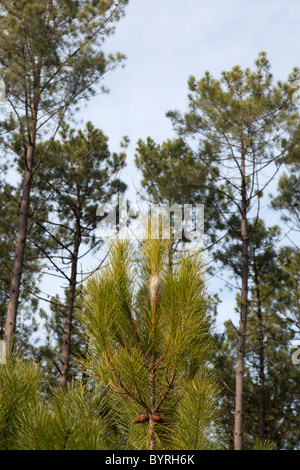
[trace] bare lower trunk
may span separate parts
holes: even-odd
[[[18,229],[17,236],[12,274],[6,321],[4,339],[6,346],[7,357],[10,356],[13,346],[13,340],[15,332],[17,312],[23,266],[29,214],[30,195],[31,185],[31,179],[34,154],[34,145],[32,144],[28,146],[26,154],[26,161],[23,181]]]
[[[261,442],[266,438],[265,419],[265,384],[264,361],[264,336],[262,320],[261,300],[260,293],[260,289],[256,267],[255,265],[255,283],[257,303],[258,330],[259,336],[259,407],[260,411],[259,416],[259,438]]]
[[[244,376],[244,367],[245,345],[246,331],[247,309],[248,274],[247,242],[245,242],[243,248],[243,263],[242,284],[241,307],[240,322],[238,336],[238,346],[236,370],[236,386],[235,409],[235,420],[234,443],[235,450],[242,450],[243,446],[243,398]]]
[[[75,237],[74,248],[72,256],[72,263],[71,274],[68,291],[67,305],[66,309],[64,329],[64,333],[62,349],[62,365],[60,379],[59,383],[61,387],[66,387],[69,375],[70,363],[70,350],[71,344],[72,322],[76,290],[77,266],[79,250],[81,240],[79,219],[76,223],[76,230]]]
[[[247,313],[248,293],[248,274],[249,270],[248,261],[248,244],[247,221],[247,205],[246,190],[245,167],[245,159],[242,155],[242,163],[241,167],[242,173],[242,181],[241,185],[242,193],[241,233],[242,243],[242,260],[241,277],[242,283],[241,294],[240,319],[238,337],[238,347],[235,379],[236,379],[235,409],[234,446],[235,450],[243,450],[243,399],[244,377],[244,362],[245,352],[246,330]]]

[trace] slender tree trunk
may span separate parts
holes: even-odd
[[[61,387],[65,387],[67,384],[69,374],[70,362],[70,349],[71,343],[72,321],[73,314],[76,289],[77,267],[80,243],[81,243],[80,217],[79,213],[76,220],[76,226],[74,246],[73,253],[72,252],[71,274],[68,291],[67,304],[65,317],[64,332],[63,342],[62,349],[62,365],[60,379],[59,383]]]
[[[260,380],[259,385],[259,408],[260,412],[259,415],[259,438],[261,442],[265,439],[266,435],[265,420],[265,384],[264,361],[264,336],[262,320],[261,300],[260,293],[260,288],[258,278],[257,267],[254,263],[254,274],[256,294],[257,304],[258,329],[259,337],[259,376]]]
[[[241,272],[242,284],[241,295],[240,318],[238,337],[238,345],[236,369],[236,373],[235,377],[236,381],[235,410],[234,446],[235,450],[243,450],[243,399],[244,377],[244,363],[245,351],[246,329],[247,314],[248,292],[248,275],[249,271],[248,260],[248,244],[247,221],[247,196],[246,189],[245,166],[245,158],[242,154],[242,161],[241,168],[242,174],[241,187],[242,191],[241,226],[242,250],[242,267]]]
[[[15,332],[17,313],[20,289],[24,258],[26,240],[28,224],[30,200],[31,180],[33,166],[35,142],[33,138],[32,141],[27,147],[21,199],[19,221],[12,274],[6,320],[4,339],[6,346],[7,359],[10,355],[13,347],[13,339]]]

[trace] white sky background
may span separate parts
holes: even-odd
[[[130,0],[126,12],[126,16],[117,24],[116,33],[107,41],[105,48],[107,52],[119,51],[127,55],[124,69],[120,67],[106,76],[102,84],[110,89],[110,94],[106,95],[100,94],[92,98],[83,108],[76,117],[81,127],[89,120],[109,137],[110,151],[120,151],[119,143],[124,135],[128,135],[131,142],[127,152],[127,167],[121,175],[129,187],[127,196],[133,203],[136,196],[136,188],[139,184],[139,175],[134,165],[134,156],[137,140],[150,136],[158,143],[174,136],[170,122],[165,116],[166,112],[172,109],[186,110],[187,102],[187,79],[192,74],[199,80],[207,69],[213,76],[219,77],[222,70],[229,70],[235,65],[252,68],[260,51],[266,51],[271,64],[275,80],[286,80],[293,67],[300,66],[299,44],[300,0]],[[235,324],[239,317],[233,312],[234,304],[234,292],[229,293],[226,289],[220,293],[222,300],[218,322],[221,325],[225,319],[231,318]],[[212,292],[220,289],[224,286],[220,280],[212,280],[208,287]],[[50,277],[46,276],[41,288],[45,291],[49,289]],[[267,212],[264,220],[268,226],[274,224],[274,211],[269,221]],[[53,294],[59,291],[53,281]]]
[[[266,52],[272,67],[271,71],[275,80],[286,80],[293,67],[300,66],[299,44],[300,0],[130,0],[125,17],[118,23],[115,35],[108,40],[105,48],[110,52],[120,51],[127,56],[125,68],[119,68],[107,75],[103,83],[110,89],[110,94],[95,96],[81,112],[83,125],[89,119],[108,136],[111,150],[118,151],[122,135],[128,135],[131,142],[127,152],[127,167],[121,175],[129,187],[127,195],[130,200],[134,201],[139,180],[139,174],[134,165],[134,156],[137,140],[150,136],[158,143],[174,136],[170,121],[165,116],[167,111],[175,108],[185,112],[187,105],[187,79],[192,74],[199,80],[207,69],[217,78],[223,70],[229,70],[235,65],[252,68],[260,50]],[[238,316],[233,313],[234,303],[234,292],[229,293],[226,289],[220,294],[222,300],[218,324],[229,318],[236,324]],[[267,226],[276,223],[274,212],[263,212]],[[223,288],[222,281],[213,280],[209,288],[214,291]]]

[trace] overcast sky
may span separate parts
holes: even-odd
[[[128,151],[128,165],[122,176],[129,186],[128,197],[132,200],[135,196],[135,186],[138,186],[139,175],[134,167],[134,156],[137,140],[149,136],[159,143],[173,136],[172,127],[165,115],[168,110],[176,108],[185,112],[187,103],[187,79],[192,74],[199,80],[208,69],[217,79],[223,70],[229,70],[235,65],[252,68],[260,51],[265,51],[272,66],[271,70],[275,80],[286,80],[293,67],[300,66],[299,44],[300,0],[130,0],[125,17],[117,25],[116,34],[106,43],[106,51],[122,51],[127,57],[125,68],[119,68],[107,75],[103,84],[110,88],[110,94],[95,96],[80,113],[83,124],[89,119],[109,137],[111,150],[119,151],[119,143],[123,135],[128,135],[131,141]],[[222,294],[222,302],[220,321],[230,317],[235,323],[239,316],[232,316],[234,294],[224,290]],[[267,224],[275,223],[267,220]]]

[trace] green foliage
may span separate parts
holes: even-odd
[[[279,130],[283,126],[285,130],[293,133],[297,131],[298,116],[290,99],[292,88],[289,82],[285,83],[279,82],[275,87],[266,54],[262,51],[255,62],[256,69],[252,71],[247,67],[244,71],[238,66],[233,67],[231,71],[223,71],[220,79],[213,78],[210,73],[206,72],[203,78],[197,81],[195,77],[191,76],[188,81],[189,91],[189,112],[182,117],[179,112],[175,111],[168,113],[179,135],[194,135],[201,139],[201,135],[210,142],[215,153],[221,158],[226,154],[229,159],[233,158],[236,152],[228,152],[234,143],[243,138],[244,150],[250,153],[255,152],[259,160],[269,161],[271,154],[274,158],[274,151],[278,145],[281,149],[287,147],[287,142],[282,140]],[[261,137],[272,134],[274,139],[271,144]],[[269,115],[272,110],[281,110],[280,113]],[[291,75],[291,79],[297,75],[296,68]],[[241,149],[239,145],[236,150],[238,155]]]
[[[267,440],[261,441],[257,439],[254,446],[253,450],[262,450],[260,451],[274,450],[274,443],[271,441]]]
[[[43,380],[41,371],[33,362],[26,361],[16,357],[11,357],[7,363],[0,365],[0,450],[8,450],[14,447],[16,437],[21,426],[22,416],[30,414],[30,410],[32,406],[37,406],[41,398],[41,392]]]
[[[102,387],[96,386],[90,391],[87,386],[79,382],[72,382],[66,390],[58,388],[53,390],[48,400],[32,405],[28,413],[22,415],[20,422],[20,430],[17,436],[15,448],[22,450],[108,450],[113,447],[117,450],[117,429],[114,425],[115,419],[109,407],[108,398]]]
[[[204,282],[204,266],[200,255],[196,253],[181,254],[172,270],[168,267],[168,255],[169,241],[158,239],[145,239],[138,253],[128,241],[118,241],[110,245],[108,265],[88,281],[84,294],[84,303],[79,318],[87,338],[89,355],[82,363],[93,379],[103,382],[111,392],[128,433],[125,449],[175,449],[179,439],[184,437],[191,415],[183,415],[189,408],[197,411],[192,434],[195,438],[183,441],[192,448],[207,448],[213,445],[212,440],[203,438],[213,432],[215,413],[215,382],[207,376],[208,361],[211,343],[206,313],[207,301]],[[132,422],[136,419],[142,422]]]
[[[91,390],[86,384],[76,381],[71,382],[66,390],[54,387],[50,393],[45,393],[44,384],[45,377],[40,367],[31,361],[25,360],[20,357],[11,357],[8,363],[0,366],[0,450],[101,450],[118,449],[123,442],[122,431],[119,425],[108,395],[101,384],[93,384]]]
[[[213,164],[213,156],[208,148],[195,154],[183,138],[179,138],[172,140],[168,140],[160,144],[156,144],[149,136],[145,142],[139,139],[136,151],[135,162],[142,175],[141,184],[145,191],[144,197],[149,198],[152,203],[159,204],[165,203],[170,205],[175,204],[205,204],[205,210],[209,211],[210,215],[209,219],[205,217],[205,233],[213,240],[215,240],[215,229],[220,226],[220,219],[218,215],[218,205],[221,201],[222,195],[210,189],[218,176],[218,170],[217,166]],[[208,157],[208,153],[210,153],[212,160],[211,164],[215,171],[211,172],[203,159]]]
[[[74,106],[80,99],[86,99],[95,93],[95,85],[107,70],[114,68],[125,57],[119,53],[106,56],[101,49],[104,40],[114,32],[114,25],[123,15],[127,0],[120,0],[117,5],[112,1],[103,1],[97,2],[90,0],[71,2],[67,0],[23,0],[19,3],[9,0],[4,0],[1,5],[3,13],[0,19],[0,74],[6,83],[7,98],[13,109],[19,111],[3,126],[18,129],[12,141],[15,151],[24,146],[26,139],[26,131],[30,129],[30,121],[33,117],[32,106],[40,113],[39,127],[47,124],[50,119],[63,115],[70,106]],[[25,110],[22,114],[19,109]]]
[[[74,380],[65,388],[49,388],[39,366],[19,358],[12,358],[0,368],[1,438],[1,449],[47,450],[98,449],[209,449],[216,448],[215,433],[218,416],[216,410],[217,385],[209,363],[212,345],[208,320],[206,316],[207,300],[204,281],[205,267],[198,253],[192,252],[181,255],[171,270],[168,264],[169,241],[145,239],[142,245],[142,250],[137,252],[128,241],[117,241],[110,245],[109,260],[105,268],[87,282],[82,310],[78,317],[81,321],[88,344],[88,353],[85,359],[79,360],[85,371],[85,379],[80,382]]]
[[[48,141],[39,144],[36,149],[37,159],[46,152],[48,157],[41,163],[40,173],[36,175],[32,190],[37,195],[43,200],[48,200],[51,208],[52,217],[47,220],[37,219],[40,224],[44,222],[49,232],[53,234],[51,248],[59,249],[65,245],[74,244],[74,233],[75,221],[79,218],[80,234],[82,241],[89,245],[95,243],[92,233],[96,225],[96,212],[97,206],[118,193],[123,193],[127,186],[119,180],[119,172],[125,165],[125,153],[111,153],[108,144],[108,138],[101,130],[94,127],[92,123],[88,122],[84,129],[77,131],[64,123],[59,138],[52,143]],[[55,231],[55,224],[60,227]]]
[[[200,450],[208,450],[219,449],[219,443],[216,434],[211,432],[213,422],[216,426],[219,422],[219,415],[217,415],[215,408],[215,398],[219,396],[219,392],[215,377],[212,377],[210,373],[201,371],[200,376],[188,383],[187,388],[182,395],[182,399],[177,408],[174,417],[175,424],[172,435],[172,445],[173,449],[183,450],[187,449]]]
[[[235,218],[240,220],[241,214],[251,212],[255,216],[255,203],[258,212],[263,191],[273,178],[277,170],[272,164],[278,165],[297,148],[298,136],[299,116],[291,100],[292,87],[290,81],[297,76],[297,69],[293,71],[287,82],[274,84],[269,62],[265,53],[260,53],[256,61],[254,71],[247,68],[243,70],[237,65],[229,71],[224,71],[219,79],[215,78],[208,72],[199,80],[194,77],[189,78],[188,111],[182,115],[178,110],[167,112],[177,136],[185,142],[186,147],[191,150],[189,158],[195,162],[196,168],[200,161],[204,171],[197,188],[205,201],[205,192],[209,191],[208,198],[218,204],[217,211],[220,220],[217,227],[225,229],[231,236],[236,229]],[[182,168],[182,174],[177,174],[176,169],[172,181],[176,193],[182,179],[187,178],[192,187],[197,180]],[[269,171],[268,177],[261,181],[261,172],[268,167]],[[176,161],[184,158],[185,152],[182,151]],[[218,194],[220,198],[211,199],[214,192]],[[151,172],[147,178],[151,181]],[[215,208],[208,206],[209,211]]]
[[[300,229],[300,185],[300,156],[299,137],[295,145],[284,161],[286,164],[287,174],[285,171],[280,178],[278,184],[278,194],[272,200],[272,207],[281,212],[282,218],[290,228],[291,227],[298,232]]]

